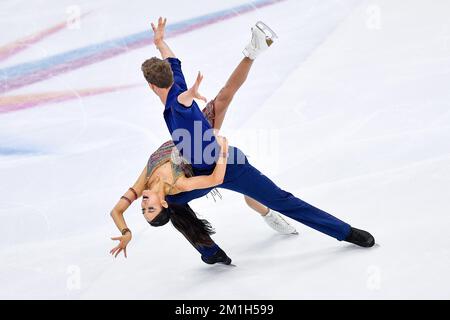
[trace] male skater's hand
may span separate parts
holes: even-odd
[[[132,237],[130,232],[128,232],[124,235],[119,237],[112,237],[111,240],[118,241],[120,241],[120,243],[110,251],[110,254],[115,256],[116,258],[120,252],[123,251],[124,253],[125,258],[127,258],[127,253],[126,248]]]
[[[194,99],[198,99],[204,101],[206,104],[207,100],[204,96],[200,94],[198,90],[201,83],[203,79],[203,75],[199,72],[196,80],[193,86],[188,90]]]
[[[203,77],[200,72],[199,72],[196,80],[193,86],[189,89],[179,95],[177,99],[180,104],[187,108],[191,107],[195,98],[203,101],[206,103],[207,99],[198,92],[199,86],[203,79]]]
[[[152,22],[151,25],[154,33],[154,37],[153,40],[155,45],[158,46],[163,40],[164,42],[165,27],[167,20],[168,19],[160,17],[159,16],[157,28]]]

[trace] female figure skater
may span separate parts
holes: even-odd
[[[185,190],[190,190],[201,187],[211,187],[220,183],[223,179],[225,163],[216,167],[217,171],[205,179],[188,179],[193,177],[192,167],[181,157],[173,142],[169,140],[154,152],[133,187],[129,189],[119,201],[111,212],[112,218],[123,235],[111,239],[120,241],[119,245],[112,249],[110,253],[116,256],[122,251],[126,254],[126,247],[132,237],[123,217],[124,213],[133,201],[141,196],[146,188],[150,189],[154,188],[164,190],[161,194],[171,194]],[[217,262],[230,263],[231,261],[222,250],[209,236],[214,232],[208,221],[198,219],[188,204],[176,205],[178,214],[174,213],[170,218],[173,224],[201,254],[202,260],[207,263],[212,264]],[[235,94],[245,81],[253,63],[252,59],[246,57],[241,61],[215,99],[204,108],[203,113],[210,126],[218,130],[221,128],[228,107]],[[266,223],[277,232],[283,234],[297,234],[296,230],[277,213],[248,196],[244,196],[247,205],[261,215]],[[154,58],[151,68],[156,69],[165,68],[171,72],[170,65],[166,62]],[[163,75],[154,75],[158,78],[153,81],[170,82],[170,78],[166,80]],[[149,63],[143,65],[143,72],[149,71],[145,68]],[[168,203],[163,202],[163,206],[167,207]],[[190,230],[184,230],[187,224]],[[178,74],[174,74],[172,78],[176,78]],[[159,43],[156,38],[154,43]],[[221,139],[226,145],[226,140]],[[160,25],[166,22],[160,21]]]
[[[197,91],[202,79],[200,73],[193,87],[188,90],[181,69],[180,63],[163,40],[165,20],[159,19],[158,29],[152,25],[155,35],[155,42],[164,59],[169,60],[171,71],[167,67],[167,62],[153,58],[144,62],[142,69],[145,77],[153,91],[158,95],[165,106],[164,118],[175,142],[177,129],[188,130],[201,146],[202,155],[212,144],[216,152],[212,153],[215,162],[211,163],[202,156],[199,162],[194,149],[180,149],[180,153],[190,162],[194,177],[190,178],[173,179],[170,174],[162,175],[156,180],[147,180],[142,203],[142,210],[145,217],[152,226],[163,226],[173,217],[180,215],[186,207],[181,208],[175,203],[186,203],[193,199],[206,195],[216,186],[241,193],[287,216],[341,241],[343,240],[364,247],[374,246],[375,240],[368,232],[357,229],[325,212],[297,198],[280,188],[250,164],[244,154],[238,148],[230,147],[230,157],[223,153],[226,149],[226,140],[212,137],[208,143],[203,138],[212,127],[195,102],[193,98],[204,99]],[[243,52],[251,61],[273,42],[273,37],[267,36],[261,28],[253,28],[253,39]],[[222,116],[222,121],[227,108],[219,109],[216,104],[223,98],[220,94],[208,104],[215,113],[212,117]],[[219,249],[211,258],[213,263],[218,261],[228,263],[232,261]],[[193,225],[185,224],[177,227],[183,234],[191,234],[195,232]],[[126,249],[127,239],[123,237],[116,238],[122,242],[112,251],[117,253]],[[203,225],[204,234],[210,233],[208,225]],[[200,133],[195,134],[195,127],[201,127]],[[127,228],[123,233],[132,235]],[[223,158],[227,158],[226,168]]]

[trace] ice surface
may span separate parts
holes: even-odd
[[[450,298],[450,236],[450,102],[450,30],[448,1],[357,1],[289,0],[256,9],[233,17],[167,39],[182,61],[187,80],[192,81],[199,69],[204,73],[203,94],[212,99],[241,57],[241,52],[250,36],[249,26],[259,19],[268,23],[279,34],[279,41],[256,62],[247,82],[235,99],[221,132],[248,154],[252,162],[285,189],[359,227],[374,233],[379,246],[368,250],[338,242],[291,220],[301,235],[288,237],[274,234],[257,214],[246,207],[241,195],[222,190],[224,200],[198,199],[192,206],[218,230],[213,239],[230,255],[237,268],[204,265],[196,251],[171,227],[152,229],[145,223],[135,202],[125,216],[134,236],[128,250],[129,257],[114,259],[107,254],[114,244],[109,238],[118,234],[108,214],[121,194],[136,180],[150,153],[168,138],[160,104],[145,85],[139,67],[143,60],[158,53],[151,44],[78,68],[56,75],[49,72],[43,80],[0,94],[0,235],[0,298],[60,298],[257,299],[350,298],[362,299],[425,298]],[[25,63],[38,61],[91,45],[102,50],[100,43],[148,30],[150,21],[163,14],[174,24],[248,3],[244,1],[198,1],[188,7],[185,1],[152,2],[144,1],[62,1],[52,2],[1,1],[0,50],[18,40],[65,21],[73,12],[90,13],[82,18],[80,28],[65,28],[29,44],[0,62],[0,90],[10,81],[5,70],[23,70]],[[67,91],[78,97],[4,113],[8,101],[20,95],[53,94]],[[113,87],[133,84],[129,89],[83,97],[82,89]]]

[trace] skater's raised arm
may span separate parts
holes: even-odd
[[[154,43],[159,51],[162,57],[162,59],[167,60],[170,64],[172,72],[173,72],[174,82],[179,85],[182,90],[187,90],[187,86],[181,67],[181,63],[167,44],[164,40],[165,32],[165,26],[168,19],[160,17],[158,20],[158,24],[157,28],[152,22],[151,24],[154,34]]]
[[[175,54],[172,51],[165,41],[164,42],[165,27],[167,20],[166,18],[159,17],[158,21],[158,25],[156,27],[152,22],[151,24],[154,34],[154,36],[153,40],[162,57],[162,59],[172,58],[176,58]]]
[[[118,237],[112,237],[111,240],[120,241],[120,243],[109,252],[116,257],[117,257],[120,252],[124,252],[125,257],[127,257],[126,247],[131,240],[132,236],[130,229],[128,229],[126,222],[123,215],[133,201],[137,199],[141,196],[145,186],[147,168],[146,166],[135,183],[131,189],[130,187],[117,203],[113,209],[110,214],[114,222],[122,235]]]

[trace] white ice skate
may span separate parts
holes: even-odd
[[[298,233],[294,227],[292,226],[281,217],[281,215],[269,209],[269,213],[265,216],[263,216],[263,218],[268,225],[273,229],[276,231],[281,234],[298,234]]]
[[[252,29],[252,38],[250,42],[243,51],[243,54],[250,59],[255,60],[258,55],[272,45],[275,39],[278,38],[275,32],[269,27],[264,23],[262,21],[258,21]]]

